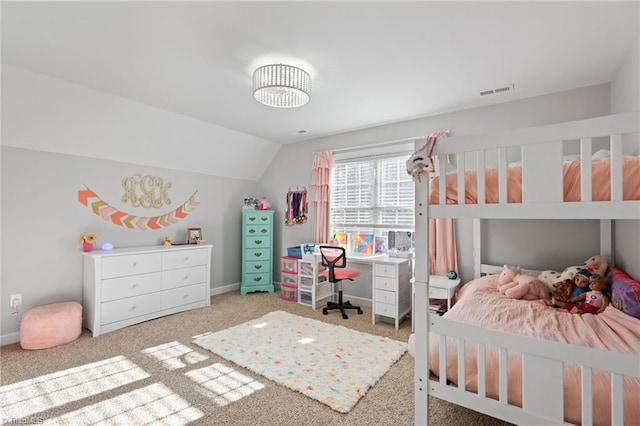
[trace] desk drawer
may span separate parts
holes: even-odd
[[[161,292],[149,294],[108,302],[101,304],[102,314],[102,325],[152,313],[161,310]]]
[[[387,304],[395,305],[396,303],[396,292],[376,289],[375,292],[375,299],[376,303],[379,302],[383,302]]]
[[[397,318],[397,310],[395,304],[391,305],[386,303],[376,301],[375,306],[375,312],[373,312],[377,315],[381,315],[393,318]]]
[[[148,254],[138,254],[134,255],[105,257],[102,260],[102,278],[105,279],[154,272],[161,270],[161,253],[150,253]]]
[[[202,265],[206,265],[208,263],[207,254],[208,250],[203,248],[204,249],[198,249],[182,250],[163,253],[162,264],[162,269],[164,270],[190,267]]]
[[[107,302],[113,300],[127,298],[161,290],[161,273],[157,272],[155,273],[135,275],[124,277],[114,278],[102,281],[101,285],[102,289],[102,301]]]
[[[197,266],[197,267],[177,269],[176,270],[164,271],[162,274],[162,289],[164,290],[186,286],[206,282],[207,266]]]
[[[183,305],[194,303],[201,301],[205,301],[208,296],[206,283],[199,284],[168,290],[162,292],[162,309],[168,309]]]
[[[398,282],[396,278],[389,278],[377,276],[374,278],[375,282],[375,288],[378,289],[392,291],[397,291],[398,287]]]
[[[398,270],[397,266],[393,265],[385,264],[375,264],[375,270],[374,272],[375,276],[385,277],[392,278],[396,278],[398,275],[397,268]]]
[[[430,286],[428,291],[429,295],[430,298],[447,299],[448,297],[448,290],[446,289],[439,288]]]

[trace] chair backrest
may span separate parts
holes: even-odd
[[[335,282],[334,272],[334,268],[346,268],[346,252],[343,247],[335,246],[320,246],[319,249],[321,254],[322,260],[322,265],[328,267],[329,273],[329,282]]]

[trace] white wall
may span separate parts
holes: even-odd
[[[185,241],[187,227],[202,227],[204,239],[213,245],[211,285],[213,294],[239,287],[241,271],[241,249],[240,238],[242,197],[258,195],[256,180],[239,177],[248,176],[257,179],[272,154],[272,145],[256,139],[255,156],[243,154],[243,159],[224,149],[233,142],[233,132],[219,130],[205,123],[96,91],[17,69],[4,66],[2,70],[2,108],[1,189],[2,219],[1,227],[0,344],[17,341],[19,325],[10,315],[9,294],[21,293],[23,301],[21,312],[39,304],[82,300],[82,262],[78,240],[80,233],[93,232],[98,233],[98,243],[110,242],[117,247],[160,245],[163,235],[171,235],[175,241]],[[173,211],[197,190],[196,199],[200,204],[189,216],[173,225],[157,230],[130,229],[107,222],[78,201],[78,193],[86,185],[114,208],[139,216],[152,217]],[[123,194],[122,179],[136,174],[160,176],[173,185],[168,192],[173,203],[158,209],[135,208],[120,200]],[[171,163],[162,163],[154,153],[168,145],[182,147],[183,155],[174,156]],[[217,144],[216,155],[204,155],[202,144]]]
[[[315,151],[366,145],[423,135],[439,130],[451,129],[456,135],[474,134],[581,119],[610,114],[610,89],[608,84],[591,87],[490,106],[465,110],[416,120],[347,133],[284,146],[274,159],[260,183],[262,192],[272,199],[278,216],[284,217],[286,191],[293,186],[310,188],[312,159]],[[557,268],[580,263],[599,251],[599,234],[597,222],[593,221],[571,224],[572,232],[580,234],[579,245],[573,237],[555,238],[563,234],[567,221],[537,221],[534,226],[530,221],[522,223],[519,228],[514,228],[511,222],[491,221],[484,226],[491,232],[485,241],[485,262],[511,262],[524,266]],[[471,237],[471,221],[458,220],[458,235],[459,271],[464,280],[472,276]],[[286,228],[277,220],[276,252],[284,253],[287,246],[311,241],[311,223]],[[365,297],[361,292],[355,295]]]
[[[235,179],[258,180],[280,146],[262,138],[254,137],[205,122],[119,97],[11,66],[2,65],[2,145],[135,163],[155,167],[190,171]],[[177,151],[181,154],[170,156],[166,154]]]

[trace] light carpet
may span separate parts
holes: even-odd
[[[280,311],[274,311],[254,320],[220,331],[195,338],[194,343],[222,357],[325,404],[338,412],[347,413],[407,350],[407,343],[373,335]]]

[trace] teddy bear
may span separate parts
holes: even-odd
[[[531,300],[548,299],[548,289],[536,278],[528,275],[520,274],[519,270],[511,268],[507,265],[504,265],[503,270],[498,278],[498,291],[509,298]]]

